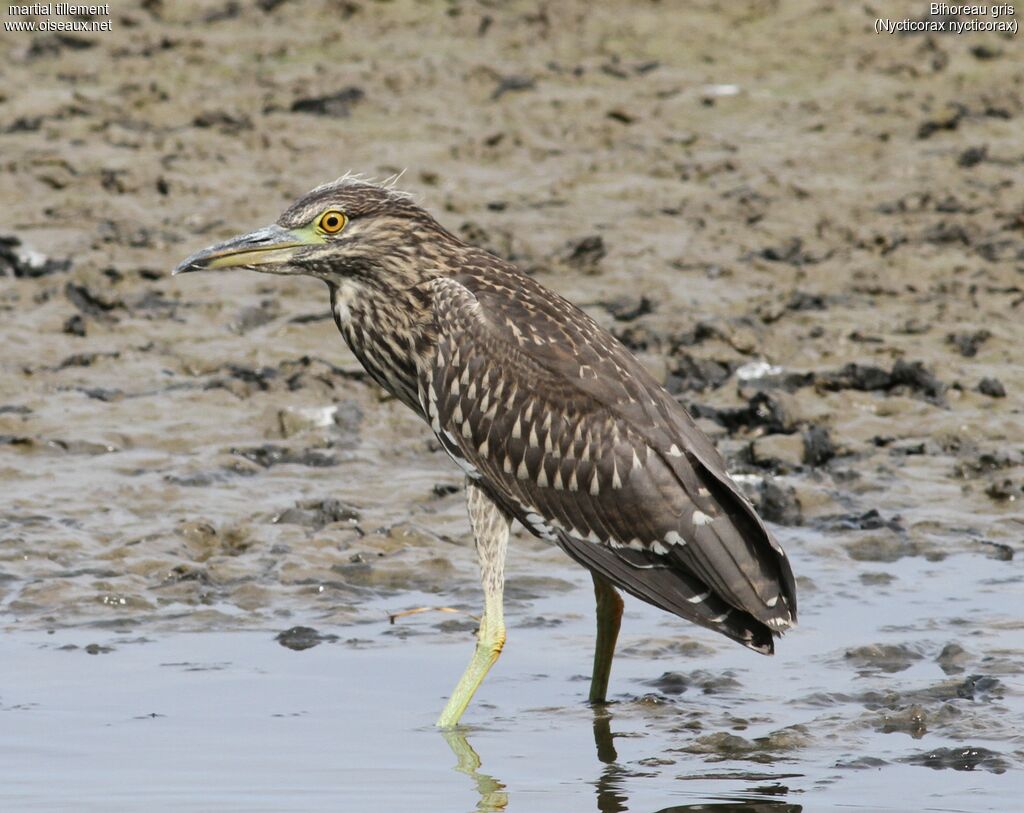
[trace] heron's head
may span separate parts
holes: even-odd
[[[443,272],[448,257],[463,245],[408,196],[387,186],[346,178],[314,189],[285,210],[275,224],[230,239],[197,252],[178,265],[173,274],[204,270],[244,268],[268,273],[315,276],[334,286],[350,283],[384,290],[408,287]]]

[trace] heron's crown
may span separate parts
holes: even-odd
[[[323,211],[333,208],[340,210],[350,219],[381,214],[390,214],[398,216],[429,218],[429,214],[415,203],[412,195],[394,187],[399,176],[394,176],[380,183],[355,175],[348,174],[335,181],[316,187],[286,209],[279,219],[278,224],[286,228],[296,228],[306,224]]]

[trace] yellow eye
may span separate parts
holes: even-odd
[[[319,229],[328,234],[335,234],[341,231],[347,222],[347,218],[342,212],[335,210],[330,210],[321,215],[318,225]]]

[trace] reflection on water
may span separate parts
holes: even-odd
[[[602,766],[595,784],[597,813],[625,813],[630,810],[625,779],[637,776],[636,772],[619,763],[612,730],[613,715],[608,705],[600,705],[593,708],[593,732],[597,759]],[[482,761],[476,750],[469,744],[464,728],[440,732],[457,759],[455,770],[470,777],[474,782],[479,798],[476,808],[477,813],[490,813],[507,810],[509,800],[506,785],[489,774],[481,772]],[[717,813],[801,813],[803,806],[776,799],[723,798],[661,808],[651,813],[682,813],[686,811],[713,811]],[[789,791],[785,786],[776,785],[769,787],[752,788],[751,793],[785,794]],[[745,777],[739,774],[730,774],[729,778],[755,782],[779,777],[767,777],[763,774],[751,774]]]
[[[462,731],[455,729],[440,732],[457,758],[455,770],[470,777],[475,784],[479,799],[476,809],[479,813],[491,813],[505,810],[508,804],[508,795],[505,791],[505,785],[491,776],[480,772],[481,762],[480,757],[470,744]]]
[[[596,783],[597,799],[597,807],[600,813],[621,813],[628,810],[627,799],[622,787],[623,768],[617,763],[618,755],[614,745],[611,724],[613,717],[607,705],[594,706],[593,732],[598,761],[604,766]]]

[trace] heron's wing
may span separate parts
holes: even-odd
[[[532,531],[559,543],[575,558],[640,597],[751,645],[750,627],[784,630],[795,618],[795,589],[788,561],[755,512],[727,475],[721,457],[684,411],[621,345],[574,306],[523,276],[480,272],[432,281],[438,358],[420,388],[425,411],[444,448]]]

